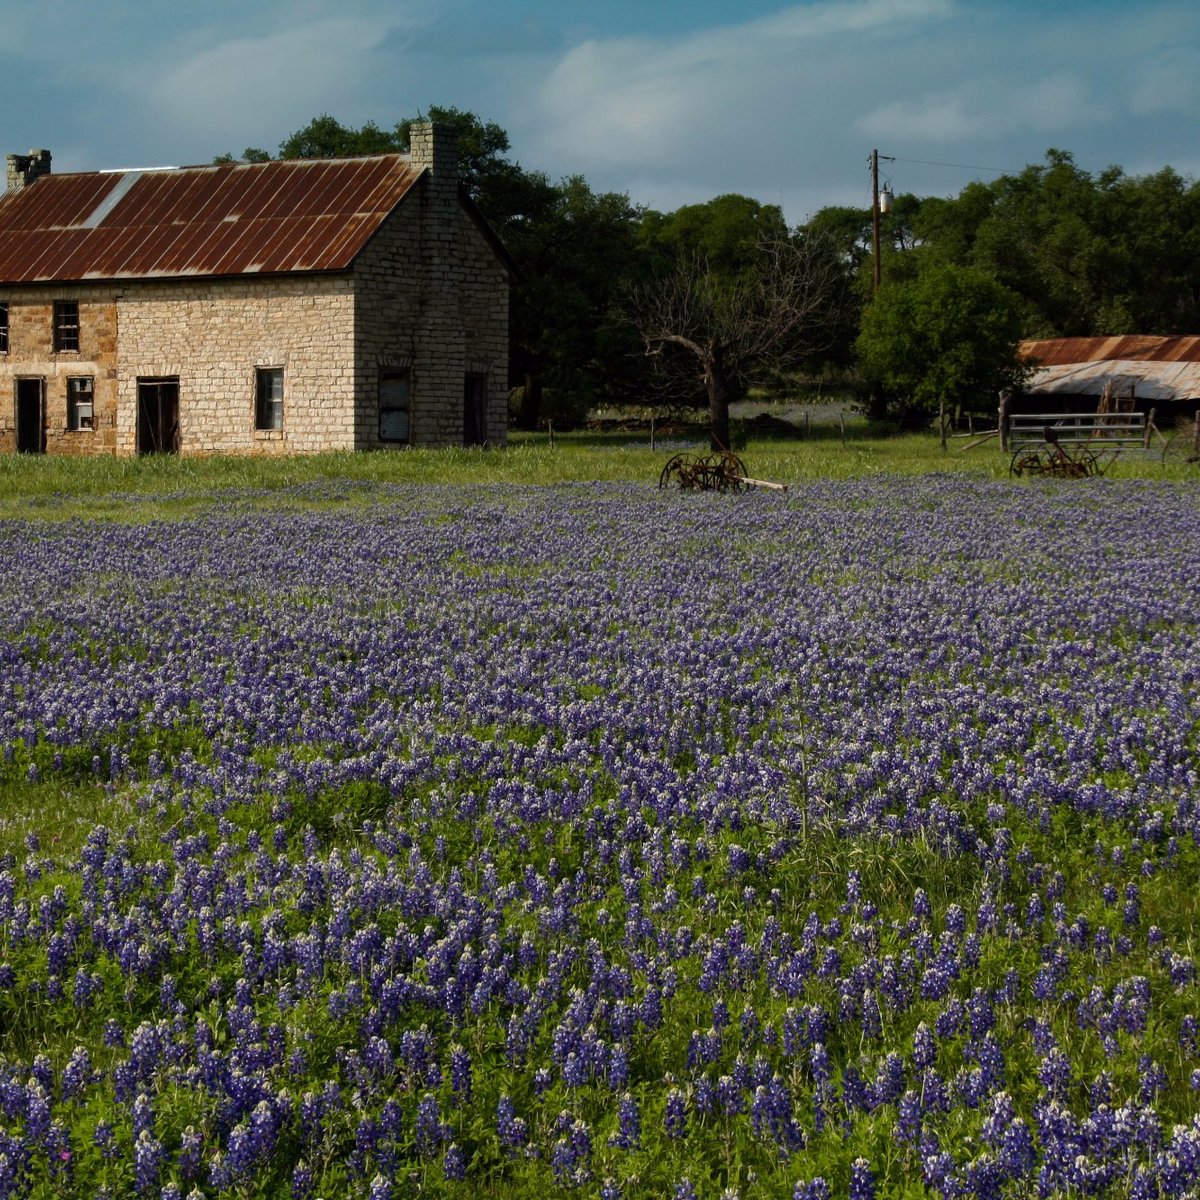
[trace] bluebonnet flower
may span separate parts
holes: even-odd
[[[769,1139],[785,1156],[803,1144],[803,1137],[795,1120],[792,1097],[786,1085],[776,1074],[756,1087],[751,1107],[752,1127],[759,1138]]]
[[[93,1074],[90,1055],[86,1047],[80,1045],[75,1047],[69,1060],[62,1072],[61,1093],[64,1101],[80,1096],[93,1081]]]
[[[556,1181],[565,1186],[581,1186],[591,1179],[592,1146],[590,1130],[584,1121],[576,1119],[571,1121],[563,1136],[553,1146],[551,1164]]]
[[[1148,1055],[1141,1055],[1138,1060],[1139,1082],[1139,1098],[1142,1104],[1153,1104],[1159,1093],[1167,1088],[1169,1082],[1165,1069]]]
[[[923,1115],[921,1099],[918,1093],[909,1088],[900,1098],[897,1108],[897,1122],[893,1133],[898,1142],[911,1144],[917,1141],[921,1132]]]
[[[626,1150],[638,1148],[641,1140],[641,1118],[636,1099],[627,1091],[621,1098],[618,1105],[618,1132],[609,1138],[609,1144]]]
[[[185,1182],[191,1182],[199,1177],[203,1148],[203,1138],[192,1125],[188,1125],[181,1135],[181,1141],[177,1159],[177,1166],[180,1174]]]
[[[667,1095],[664,1113],[664,1130],[668,1138],[674,1140],[682,1139],[686,1135],[687,1125],[687,1112],[685,1095],[677,1088],[671,1088]]]
[[[139,1195],[148,1195],[157,1190],[161,1171],[165,1160],[164,1147],[147,1130],[143,1130],[137,1138],[134,1144],[135,1187]]]
[[[447,1181],[460,1182],[466,1179],[466,1159],[464,1151],[457,1143],[452,1142],[447,1145],[443,1160],[443,1174]]]
[[[868,1161],[863,1158],[857,1158],[851,1166],[848,1200],[875,1200],[875,1180]]]
[[[832,1200],[832,1194],[829,1186],[823,1177],[818,1176],[807,1182],[797,1182],[793,1189],[792,1200]]]
[[[292,1200],[310,1200],[315,1191],[315,1176],[313,1170],[304,1159],[298,1159],[292,1171],[291,1182],[291,1194]]]
[[[519,1149],[525,1145],[527,1137],[527,1127],[524,1119],[518,1116],[508,1095],[500,1095],[497,1108],[497,1131],[501,1146],[510,1150]]]
[[[472,1088],[472,1069],[470,1056],[462,1046],[451,1046],[451,1089],[460,1102],[464,1102],[470,1099]]]
[[[446,1128],[442,1125],[436,1095],[428,1092],[423,1095],[418,1105],[416,1124],[416,1142],[418,1153],[424,1157],[431,1156],[446,1137]]]
[[[1063,1098],[1071,1085],[1072,1075],[1069,1061],[1061,1051],[1055,1048],[1043,1059],[1037,1073],[1039,1082],[1052,1097]]]

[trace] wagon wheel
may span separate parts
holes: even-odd
[[[697,486],[702,490],[724,491],[725,487],[723,467],[719,459],[713,455],[706,455],[701,458],[697,465]]]
[[[1041,475],[1046,473],[1047,465],[1040,450],[1023,448],[1017,451],[1011,459],[1009,471],[1011,476],[1018,477],[1025,475]]]
[[[1162,461],[1164,465],[1195,465],[1200,463],[1200,452],[1197,448],[1194,439],[1194,432],[1190,427],[1170,435],[1162,450]]]
[[[1074,456],[1073,461],[1076,466],[1076,474],[1072,477],[1087,478],[1102,475],[1108,460],[1103,456],[1103,452],[1098,452],[1088,447],[1081,447]]]
[[[686,472],[691,464],[691,455],[687,453],[676,453],[665,465],[660,473],[659,488],[664,489],[672,485],[682,488],[693,486],[686,482]]]
[[[727,451],[722,454],[721,464],[725,483],[723,490],[738,492],[745,490],[748,486],[744,481],[747,473],[743,463],[737,455],[731,451]]]

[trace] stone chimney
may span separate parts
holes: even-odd
[[[10,154],[6,155],[7,171],[7,191],[12,192],[28,187],[40,177],[51,173],[51,152],[46,149],[31,149],[26,155]]]
[[[413,123],[410,129],[410,160],[415,167],[429,169],[436,190],[457,197],[458,183],[458,159],[457,130],[450,124],[422,121]]]

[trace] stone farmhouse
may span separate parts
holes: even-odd
[[[0,199],[0,451],[65,454],[273,454],[396,447],[504,444],[507,421],[508,298],[513,263],[459,184],[454,130],[424,122],[412,127],[411,154],[53,175],[49,151],[7,156],[7,191]]]

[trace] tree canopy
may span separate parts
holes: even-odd
[[[1200,326],[1200,186],[1168,168],[1146,177],[1130,177],[1114,166],[1094,175],[1080,168],[1069,153],[1051,149],[1044,162],[988,183],[970,183],[956,198],[923,200],[914,225],[925,255],[937,261],[981,268],[1021,298],[1023,332],[1030,337],[1192,332]]]
[[[915,279],[885,284],[864,312],[856,347],[863,376],[889,393],[901,411],[930,414],[945,406],[981,400],[989,408],[1000,389],[1018,384],[1024,373],[1017,350],[1021,333],[1019,300],[987,273],[977,268],[935,264],[921,271]]]

